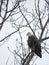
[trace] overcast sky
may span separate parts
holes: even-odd
[[[18,34],[17,35],[16,34],[11,36],[9,39],[7,39],[7,41],[6,40],[4,42],[0,42],[0,44],[4,43],[4,45],[0,46],[0,65],[5,65],[8,58],[9,58],[9,63],[7,65],[9,65],[9,63],[13,62],[13,59],[14,57],[13,57],[13,54],[9,52],[8,47],[10,47],[11,50],[13,51],[14,50],[17,48],[15,47],[16,41],[15,41],[16,40],[16,36],[18,37]],[[8,21],[7,23],[4,23],[4,25],[0,33],[0,40],[5,37],[2,38],[15,30],[12,28],[11,24]],[[42,58],[40,58],[38,57],[38,59],[35,62],[37,65],[43,65],[44,64],[44,65],[49,65],[49,54],[45,52],[44,54],[42,54]],[[32,8],[34,8],[34,0],[27,0],[25,7],[28,8],[29,11],[32,11]],[[29,29],[26,30],[26,28],[22,29],[22,31],[26,30],[26,33],[23,33],[23,36],[24,37],[23,40],[26,40],[26,34],[27,32],[31,30]],[[43,3],[44,3],[44,0],[41,0],[41,8],[43,8]],[[47,41],[47,44],[49,41]],[[14,36],[15,38],[12,37]],[[25,42],[26,43],[26,41]],[[12,64],[13,65],[13,63]],[[9,31],[10,31],[10,32]],[[5,42],[6,41],[6,42]]]

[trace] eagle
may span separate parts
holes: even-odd
[[[38,56],[41,58],[42,58],[41,49],[41,45],[37,37],[36,37],[32,34],[29,32],[27,34],[28,38],[27,42],[29,47],[31,50],[32,51]]]

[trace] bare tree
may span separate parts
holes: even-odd
[[[9,6],[10,1],[9,0],[2,0],[0,1],[0,18],[1,18],[1,23],[0,23],[0,31],[4,23],[9,17],[12,16],[12,14],[16,8],[16,10],[20,2],[26,1],[25,0],[16,0],[14,2],[11,0],[12,6],[11,9],[9,9],[10,6]],[[4,12],[2,13],[2,12]],[[5,13],[3,14],[3,13]]]
[[[15,33],[17,34],[18,31],[19,36],[20,37],[16,39],[16,49],[14,51],[10,51],[12,50],[8,47],[8,49],[14,56],[14,65],[30,65],[31,60],[32,62],[32,65],[36,62],[34,61],[39,57],[34,58],[36,59],[32,61],[33,57],[34,57],[34,52],[32,51],[33,52],[29,52],[28,53],[29,49],[28,50],[26,45],[25,47],[25,42],[23,41],[23,37],[22,35],[25,31],[24,32],[20,29],[24,28],[22,29],[27,28],[25,29],[29,28],[33,34],[34,36],[38,38],[42,48],[43,51],[44,49],[46,53],[47,52],[49,55],[48,49],[49,51],[49,48],[46,46],[48,46],[46,42],[44,41],[47,41],[49,38],[49,34],[48,36],[49,32],[49,26],[48,28],[49,20],[49,16],[46,21],[45,23],[44,20],[47,16],[46,13],[46,7],[44,6],[42,11],[40,4],[40,0],[35,0],[34,3],[34,9],[32,9],[32,12],[30,12],[27,10],[28,9],[23,6],[26,5],[22,3],[26,0],[15,0],[14,2],[11,0],[12,6],[12,8],[11,9],[7,8],[9,7],[10,0],[1,0],[0,3],[0,19],[1,17],[0,30],[1,30],[4,24],[5,21],[6,23],[9,18],[12,26],[15,30],[15,31],[6,36],[2,39],[1,38],[0,42],[2,42],[7,39],[7,38],[11,36]],[[19,16],[17,17],[19,18],[13,18],[19,14],[21,15]],[[6,65],[8,65],[8,62],[9,58],[6,63]],[[3,10],[4,14],[3,16],[2,12]],[[28,15],[30,17],[30,21],[28,17]],[[1,44],[0,45],[1,46],[5,43]],[[44,1],[45,3],[47,2],[45,1]],[[19,22],[16,21],[19,20]],[[1,7],[4,6],[3,8]]]

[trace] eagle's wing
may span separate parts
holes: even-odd
[[[29,36],[27,42],[28,42],[28,46],[32,49],[34,48],[34,43],[33,39],[34,41],[33,36]]]
[[[32,35],[33,36],[29,36],[28,40],[27,40],[29,48],[31,48],[31,51],[32,49],[35,53],[36,54],[40,57],[42,57],[41,52],[41,45],[36,37]]]
[[[41,58],[42,57],[41,50],[41,45],[38,39],[36,38],[35,50],[35,53]]]
[[[35,53],[41,58],[42,57],[41,50],[41,45],[42,44],[38,43],[35,48]]]

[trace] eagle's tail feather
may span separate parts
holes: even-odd
[[[35,50],[35,52],[41,59],[42,57],[41,51],[37,50]]]

